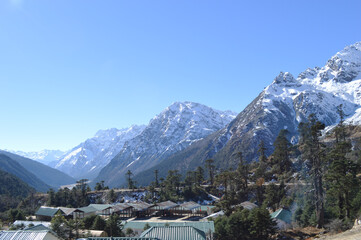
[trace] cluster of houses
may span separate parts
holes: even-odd
[[[185,202],[181,204],[175,203],[171,201],[159,202],[161,203],[151,204],[144,202],[135,202],[111,204],[91,204],[85,207],[78,208],[54,207],[41,206],[35,213],[37,221],[18,221],[13,224],[20,224],[26,227],[24,230],[0,232],[0,240],[31,238],[31,239],[48,240],[59,240],[56,234],[50,230],[50,222],[52,218],[59,214],[63,216],[67,219],[81,219],[91,215],[97,215],[106,218],[113,214],[119,215],[123,220],[124,229],[132,229],[135,237],[118,238],[112,237],[108,237],[105,231],[86,230],[88,234],[81,234],[93,236],[82,240],[111,240],[120,239],[134,240],[138,239],[149,240],[189,239],[202,240],[208,240],[212,238],[215,231],[214,222],[209,220],[225,214],[221,211],[216,213],[212,213],[213,206],[203,206],[194,202]],[[291,212],[285,209],[280,209],[270,215],[277,223],[278,227],[282,229],[290,227],[291,221]],[[250,210],[258,206],[255,204],[247,201],[238,205]],[[171,219],[179,219],[174,221]]]
[[[0,232],[0,240],[14,238],[20,239],[25,236],[31,234],[39,239],[50,240],[56,240],[56,234],[50,230],[50,222],[56,215],[61,215],[67,219],[81,219],[93,215],[97,215],[106,218],[114,214],[118,215],[123,220],[124,229],[131,229],[136,237],[118,238],[111,239],[146,239],[151,240],[174,239],[188,239],[205,240],[210,239],[215,230],[213,221],[203,220],[205,221],[198,221],[211,213],[213,206],[204,206],[194,202],[185,202],[180,204],[168,201],[152,204],[141,202],[136,202],[109,204],[91,204],[87,206],[79,208],[53,207],[42,206],[35,212],[36,221],[18,221],[13,224],[25,226],[24,230]],[[110,239],[104,231],[86,230],[86,234],[80,234],[93,236],[86,239],[90,240],[106,240]],[[35,229],[29,224],[38,226]],[[46,228],[38,227],[40,226],[46,226]]]
[[[88,206],[79,208],[51,207],[41,206],[35,213],[37,221],[50,221],[55,215],[59,214],[67,218],[80,219],[92,215],[99,215],[105,217],[115,214],[119,215],[122,218],[130,218],[134,217],[138,218],[145,217],[163,217],[180,215],[206,217],[210,213],[212,206],[203,206],[194,202],[187,202],[180,204],[175,203],[171,201],[159,202],[161,203],[151,204],[144,202],[123,203],[111,204],[91,204]]]
[[[146,230],[138,237],[90,237],[77,240],[210,240],[213,238],[208,236],[202,231],[194,227],[190,226],[156,226],[150,228]],[[24,239],[29,240],[61,240],[53,231],[49,230],[37,229],[37,227],[31,228],[19,231],[6,231],[0,232],[0,240],[22,240]]]

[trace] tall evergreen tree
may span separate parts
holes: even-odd
[[[208,170],[210,181],[210,182],[213,187],[214,182],[215,170],[214,160],[212,159],[208,159],[204,162],[206,163],[206,167]]]
[[[134,189],[134,183],[132,178],[133,174],[131,171],[132,170],[128,170],[126,174],[127,178],[128,189]]]
[[[339,105],[337,108],[337,112],[339,115],[340,121],[338,125],[335,130],[336,143],[334,145],[328,156],[330,163],[328,174],[326,176],[329,185],[328,194],[334,197],[337,201],[338,214],[340,219],[344,219],[345,218],[350,219],[351,215],[351,201],[355,194],[360,183],[356,176],[359,168],[360,167],[358,162],[352,160],[349,155],[352,149],[352,143],[347,139],[346,132],[346,127],[344,124],[344,119],[345,115],[343,111],[343,106]]]
[[[274,143],[274,151],[272,155],[273,157],[273,169],[276,174],[280,175],[285,174],[291,171],[292,169],[292,163],[290,159],[289,153],[291,145],[287,138],[288,131],[286,129],[282,129],[279,133]]]
[[[155,177],[155,181],[154,184],[155,182],[155,187],[158,187],[159,186],[158,173],[158,169],[156,169],[157,170],[154,170]]]
[[[325,125],[317,120],[314,114],[311,114],[308,119],[308,123],[302,123],[299,125],[300,139],[300,148],[302,153],[302,157],[306,164],[310,170],[310,174],[312,178],[312,182],[314,189],[314,200],[317,222],[317,227],[322,228],[324,224],[324,193],[323,178],[324,174],[325,152],[325,146],[320,142],[321,132],[325,127]]]

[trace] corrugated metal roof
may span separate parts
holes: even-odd
[[[118,204],[117,204],[113,206],[112,207],[113,211],[116,212],[123,211],[130,208],[134,208],[126,203],[120,203]]]
[[[178,204],[171,201],[166,201],[164,202],[156,203],[156,207],[161,210],[165,210],[177,207],[178,206],[179,206]]]
[[[98,210],[96,209],[95,208],[90,206],[85,206],[87,207],[78,208],[77,210],[81,211],[85,213],[90,213],[95,212]]]
[[[186,202],[181,204],[180,207],[181,207],[187,210],[192,210],[197,208],[201,208],[201,205],[196,203],[192,201],[188,202]]]
[[[45,238],[47,234],[51,234],[53,235],[50,231],[42,230],[44,231],[25,231],[21,230],[23,231],[6,231],[0,232],[0,240],[41,240]],[[55,237],[57,238],[58,237],[54,235],[54,238]]]
[[[134,229],[143,230],[145,225],[147,224],[151,227],[158,226],[166,226],[164,225],[173,226],[188,226],[193,227],[202,231],[206,233],[210,232],[214,233],[215,232],[214,223],[213,221],[201,221],[203,222],[197,221],[192,221],[172,222],[157,222],[137,221],[129,221],[124,224],[124,229],[129,228]]]
[[[161,227],[152,227],[146,231],[141,234],[141,237],[152,237],[157,238],[161,240],[203,240],[207,239],[205,233],[193,227],[187,226],[165,226]]]
[[[62,212],[61,209],[57,208],[42,206],[41,206],[35,214],[36,215],[47,216],[52,217],[59,211],[60,211],[63,213],[65,212]]]
[[[75,208],[69,208],[63,207],[59,207],[59,209],[61,209],[64,213],[66,216],[70,215],[77,209]]]
[[[133,207],[138,211],[144,211],[150,208],[151,207],[156,206],[153,204],[149,204],[145,202],[135,202],[131,203],[126,203],[129,205]]]
[[[110,208],[114,205],[106,204],[90,204],[89,207],[93,207],[98,211],[102,211],[106,209]]]

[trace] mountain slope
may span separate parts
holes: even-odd
[[[137,136],[144,130],[145,126],[138,126],[134,125],[129,128],[119,130],[115,128],[98,131],[94,137],[89,139],[75,147],[71,150],[62,156],[54,166],[55,168],[64,172],[77,179],[84,178],[93,179],[105,165],[107,165],[113,157],[121,151],[125,142]]]
[[[335,108],[342,103],[346,115],[350,117],[346,121],[355,124],[361,124],[361,42],[347,47],[332,57],[323,68],[308,69],[295,78],[289,73],[280,73],[269,86],[264,89],[236,118],[223,129],[186,149],[166,159],[159,165],[140,174],[137,178],[140,184],[147,182],[146,176],[153,175],[151,170],[158,169],[164,171],[168,169],[192,170],[195,166],[202,165],[207,158],[214,158],[219,168],[227,168],[236,164],[235,153],[242,152],[247,161],[257,160],[257,147],[262,139],[267,147],[267,152],[271,153],[273,149],[272,144],[281,129],[288,129],[291,141],[297,142],[297,127],[300,122],[306,120],[309,114],[313,113],[328,126],[338,123],[339,118]]]
[[[1,170],[16,176],[17,177],[34,188],[38,191],[42,192],[46,192],[50,187],[42,181],[32,173],[28,171],[16,161],[11,158],[8,156],[2,153],[0,153],[0,168]]]
[[[19,202],[30,194],[35,192],[35,190],[28,185],[19,178],[14,175],[4,171],[0,170],[0,212],[3,212],[11,208],[16,208]]]
[[[44,182],[48,185],[54,188],[57,188],[61,186],[61,185],[65,185],[75,183],[75,180],[69,176],[64,173],[38,162],[18,155],[4,151],[0,151],[0,154],[6,155],[7,156],[18,163],[29,172],[36,176],[39,179],[43,182]]]
[[[43,150],[39,152],[29,152],[17,151],[13,151],[5,150],[5,151],[13,153],[17,155],[37,161],[46,165],[49,165],[51,162],[58,161],[60,157],[64,154],[64,152],[59,150]]]
[[[233,119],[235,114],[229,111],[223,112],[211,108],[197,103],[187,102],[182,103],[176,102],[167,108],[161,113],[152,119],[149,124],[142,133],[127,142],[124,147],[119,153],[107,166],[102,169],[95,181],[99,181],[103,180],[110,186],[118,186],[125,182],[125,173],[129,170],[136,173],[151,167],[155,165],[176,152],[183,150],[193,143],[199,141],[210,134],[222,128]]]

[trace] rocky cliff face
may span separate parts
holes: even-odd
[[[191,144],[201,140],[210,134],[222,128],[227,124],[235,117],[235,113],[228,111],[224,112],[215,110],[209,107],[200,104],[189,102],[182,103],[178,102],[168,107],[161,113],[152,119],[149,124],[142,133],[127,142],[122,149],[117,155],[99,174],[94,182],[104,180],[110,186],[118,186],[125,183],[125,174],[129,169],[135,174],[152,167],[173,154],[187,148]]]

